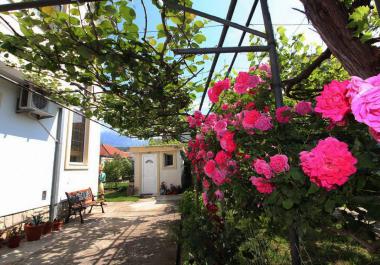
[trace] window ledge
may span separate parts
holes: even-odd
[[[65,166],[65,170],[88,170],[89,168],[89,166],[85,164],[77,164],[71,163]]]

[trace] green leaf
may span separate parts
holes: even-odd
[[[206,40],[206,37],[202,34],[196,34],[193,38],[196,43],[200,44]]]
[[[283,208],[287,209],[288,210],[292,208],[294,204],[294,203],[291,199],[287,198],[289,199],[284,200],[282,203]]]

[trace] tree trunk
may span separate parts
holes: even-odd
[[[304,6],[306,15],[320,35],[323,40],[336,58],[340,61],[349,74],[365,78],[376,75],[380,72],[380,49],[369,44],[363,43],[357,38],[353,37],[352,31],[347,27],[349,14],[344,5],[337,0],[300,0]]]

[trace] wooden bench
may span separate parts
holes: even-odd
[[[65,192],[67,197],[69,208],[68,210],[68,214],[66,219],[66,223],[70,222],[69,221],[70,216],[74,214],[79,213],[81,219],[81,223],[83,223],[83,216],[85,212],[86,208],[90,207],[89,213],[91,213],[93,207],[96,206],[100,206],[102,210],[102,213],[104,213],[104,209],[103,208],[104,202],[102,201],[96,201],[92,192],[91,188],[87,188],[89,189],[85,189],[71,192]]]

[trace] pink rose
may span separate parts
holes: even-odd
[[[289,122],[291,118],[291,108],[287,106],[283,106],[276,109],[276,118],[278,122],[284,124]]]
[[[223,104],[222,104],[221,108],[223,111],[227,111],[229,109],[229,105],[225,103]]]
[[[378,142],[380,143],[380,132],[376,132],[375,130],[370,127],[369,128],[369,132],[372,137]]]
[[[309,152],[305,151],[301,152],[300,155],[301,166],[305,174],[309,177],[311,182],[315,183],[317,186],[322,187],[328,190],[336,189],[338,185],[341,186],[348,181],[349,177],[356,172],[356,166],[357,160],[348,149],[348,145],[332,137],[327,138],[319,141],[316,147]]]
[[[376,132],[380,132],[380,85],[378,85],[362,91],[357,94],[352,100],[351,107],[352,112],[358,122],[364,123],[370,127]]]
[[[260,159],[256,159],[255,161],[254,159],[253,166],[254,168],[257,173],[258,174],[263,175],[268,179],[270,179],[273,175],[272,169],[271,168],[269,164],[264,160]]]
[[[209,160],[205,165],[204,167],[204,171],[207,176],[212,177],[214,174],[216,170],[216,164],[214,160]]]
[[[189,127],[191,128],[195,128],[196,126],[196,121],[193,117],[189,115],[188,117],[187,115],[187,122],[189,123]]]
[[[257,120],[255,123],[255,128],[261,131],[265,131],[270,130],[273,126],[271,122],[271,116],[261,115]]]
[[[254,102],[250,102],[243,108],[246,110],[256,109],[254,108],[256,107]]]
[[[349,82],[348,80],[341,82],[334,80],[329,84],[324,86],[324,90],[322,92],[320,96],[316,97],[317,105],[316,103],[315,111],[322,114],[322,118],[328,118],[335,122],[341,121],[344,117],[350,110],[349,106],[349,102],[345,95],[346,95],[347,89]]]
[[[271,157],[270,158],[270,166],[275,173],[278,174],[289,170],[288,157],[285,155],[278,154]]]
[[[208,190],[210,187],[210,183],[204,178],[202,182],[202,185],[205,190]]]
[[[214,194],[215,194],[216,198],[221,201],[222,200],[224,199],[224,193],[218,189],[219,190],[216,190]]]
[[[230,85],[230,81],[227,77],[225,80],[219,81],[215,83],[213,87],[208,90],[208,94],[209,98],[212,103],[216,103],[219,101],[219,97],[221,93],[225,90],[229,89]]]
[[[236,148],[236,144],[234,141],[234,133],[230,131],[226,131],[220,140],[220,144],[222,149],[228,152],[233,152]]]
[[[252,110],[248,111],[244,111],[243,113],[243,117],[242,124],[245,129],[253,129],[255,126],[255,124],[258,119],[261,115],[260,112],[259,112],[255,110]]]
[[[212,159],[214,157],[214,153],[212,151],[208,151],[207,153],[207,157],[208,159]]]
[[[269,79],[272,75],[271,72],[271,68],[269,64],[265,63],[259,65],[259,70],[267,72],[266,73],[268,78],[269,76]]]
[[[227,165],[228,160],[231,159],[231,156],[226,153],[226,152],[222,150],[221,152],[220,150],[217,154],[216,153],[215,160],[217,164],[220,168],[222,167],[226,167]]]
[[[225,184],[227,172],[224,170],[215,170],[215,171],[212,177],[213,182],[218,186],[222,185],[224,182]]]
[[[218,134],[216,135],[221,136],[225,131],[226,133],[227,127],[227,121],[225,120],[220,120],[216,122],[214,126],[214,131]]]
[[[295,112],[300,115],[303,116],[304,116],[313,112],[313,108],[312,107],[311,102],[301,101],[300,102],[299,101],[295,107]]]
[[[252,176],[250,179],[251,182],[253,186],[254,185],[259,192],[265,194],[269,194],[273,192],[275,188],[275,186],[266,179],[264,178],[259,178]]]
[[[352,77],[348,86],[348,90],[346,96],[350,99],[350,103],[354,97],[361,92],[370,89],[375,86],[380,86],[380,73],[379,75],[371,77],[365,80],[359,77],[354,76]]]
[[[262,80],[261,80],[259,76],[255,75],[250,75],[249,73],[245,72],[239,72],[235,82],[234,91],[239,94],[244,94],[248,92],[248,90],[252,88],[256,88],[258,84],[260,84]]]

